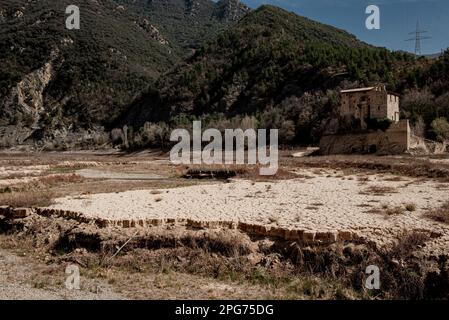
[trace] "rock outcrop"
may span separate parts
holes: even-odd
[[[53,60],[50,60],[40,68],[28,74],[18,83],[12,88],[2,107],[1,117],[3,120],[8,119],[11,123],[16,124],[24,121],[26,126],[31,126],[37,123],[42,113],[45,110],[43,93],[52,78],[53,72]]]
[[[217,2],[215,11],[214,16],[223,21],[237,21],[250,11],[250,8],[245,5],[239,0],[221,0]]]

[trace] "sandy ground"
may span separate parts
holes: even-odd
[[[449,237],[449,226],[434,222],[422,216],[426,210],[438,207],[449,198],[449,185],[428,181],[424,181],[408,178],[402,178],[397,181],[381,175],[359,176],[343,176],[340,172],[302,170],[298,179],[273,182],[256,182],[237,180],[227,183],[185,187],[176,189],[160,190],[160,194],[150,190],[130,191],[120,193],[88,195],[79,197],[68,197],[57,199],[53,208],[81,212],[87,216],[111,219],[124,219],[181,218],[202,221],[238,221],[256,224],[278,226],[291,229],[301,229],[318,231],[337,230],[356,230],[377,240],[381,241],[404,230],[418,230],[422,229],[436,231]],[[399,206],[403,207],[412,202],[416,207],[416,211],[390,216],[372,212],[373,209],[381,209],[386,206],[392,207]],[[373,194],[368,188],[383,186],[394,188],[393,192],[388,192],[382,195]]]

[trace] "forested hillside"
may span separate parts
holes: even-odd
[[[7,144],[14,144],[28,138],[34,139],[52,135],[57,130],[72,132],[107,126],[132,102],[134,98],[162,74],[191,54],[200,44],[216,35],[219,31],[240,18],[249,8],[236,2],[238,10],[232,19],[225,19],[229,14],[219,9],[226,3],[234,4],[236,0],[225,0],[215,3],[209,0],[80,0],[75,3],[80,9],[81,30],[67,30],[65,26],[65,8],[75,2],[67,0],[3,0],[0,4],[0,124],[0,137],[7,126],[8,131]],[[24,133],[20,137],[16,135],[17,130]]]
[[[286,144],[304,144],[317,143],[324,132],[332,133],[338,130],[338,116],[336,112],[339,102],[339,89],[385,83],[390,90],[406,94],[404,112],[409,110],[408,92],[414,92],[427,81],[442,62],[432,65],[427,60],[419,61],[412,55],[370,46],[356,39],[353,35],[330,26],[324,25],[271,6],[264,6],[249,14],[237,24],[220,34],[217,38],[201,47],[195,54],[156,82],[147,93],[138,98],[126,115],[125,121],[134,125],[136,132],[145,122],[158,123],[163,127],[188,126],[193,118],[202,119],[207,125],[222,128],[228,126],[251,126],[281,129],[281,141]],[[137,135],[137,141],[142,141],[141,136]],[[144,128],[142,135],[146,136]]]
[[[431,123],[438,118],[449,118],[449,51],[437,59],[418,58],[411,54],[370,46],[345,31],[325,25],[272,6],[263,6],[252,12],[237,0],[222,0],[215,3],[208,0],[126,0],[80,1],[82,16],[81,31],[65,30],[64,8],[70,0],[51,1],[4,0],[0,8],[1,39],[0,56],[0,104],[0,147],[25,142],[58,141],[54,148],[71,148],[69,134],[81,131],[102,132],[102,138],[86,143],[96,145],[111,139],[119,145],[123,142],[123,126],[127,125],[130,148],[137,148],[166,146],[172,129],[191,126],[192,119],[201,119],[206,127],[279,128],[282,144],[317,144],[323,134],[337,132],[341,125],[338,118],[339,90],[369,85],[386,84],[388,89],[401,95],[402,116],[411,119],[415,133],[430,138],[437,138]]]

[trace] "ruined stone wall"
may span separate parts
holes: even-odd
[[[399,121],[399,97],[389,94],[385,91],[375,90],[361,92],[343,93],[341,100],[341,109],[340,113],[342,117],[348,116],[352,116],[358,119],[362,118],[363,119],[367,118],[376,119],[383,119],[388,118],[393,121]]]
[[[374,91],[374,90],[369,93],[370,115],[370,119],[382,119],[387,117],[387,93],[384,91]]]
[[[351,99],[351,95],[347,94],[342,94],[341,99],[340,115],[343,117],[346,116],[351,116],[353,115],[353,111],[351,107],[352,106]]]
[[[387,102],[387,116],[390,120],[395,121],[399,121],[400,119],[399,112],[399,97],[392,95],[388,94],[386,98]]]
[[[402,120],[397,123],[393,123],[387,131],[371,131],[356,133],[331,135],[323,137],[320,142],[320,153],[325,155],[330,154],[374,153],[383,154],[400,154],[408,151],[410,147],[410,128],[408,120]]]
[[[356,119],[365,118],[369,116],[367,105],[369,100],[362,102],[362,98],[367,96],[367,92],[355,92],[348,94],[346,93],[342,95],[341,109],[340,113],[342,117],[348,116],[352,116],[356,118]],[[366,107],[361,110],[357,107],[362,104]]]

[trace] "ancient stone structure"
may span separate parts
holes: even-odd
[[[342,121],[350,122],[356,120],[360,123],[360,127],[350,132],[346,131],[331,135],[325,135],[320,142],[320,154],[327,154],[373,153],[386,154],[398,154],[406,152],[410,149],[411,132],[408,120],[400,120],[399,99],[397,95],[388,92],[383,85],[374,87],[361,88],[341,91],[341,96],[340,117]],[[370,120],[385,121],[390,122],[388,128],[380,129],[376,129],[370,128],[368,123]]]
[[[372,87],[353,89],[341,91],[341,104],[340,113],[341,117],[352,117],[361,121],[362,130],[367,128],[366,119],[380,119],[378,120],[388,119],[394,122],[398,122],[400,119],[399,104],[399,96],[395,94],[387,92],[385,86],[375,86],[377,87]]]
[[[374,131],[358,132],[332,135],[324,136],[320,142],[320,154],[345,154],[360,153],[365,154],[369,153],[388,154],[399,154],[407,152],[410,147],[410,128],[408,120],[400,120],[399,122],[391,124],[389,129],[385,131],[380,130]]]

